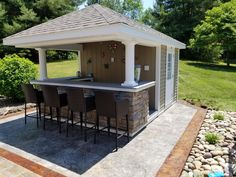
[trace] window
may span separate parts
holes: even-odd
[[[167,66],[167,80],[170,80],[172,77],[172,54],[169,53],[168,55]]]

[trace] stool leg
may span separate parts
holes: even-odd
[[[116,116],[116,151],[118,151],[118,118]]]
[[[68,129],[69,125],[69,110],[68,108],[67,115],[66,128],[66,135],[68,138],[68,131],[69,127]]]
[[[87,113],[85,112],[84,122],[85,126],[84,133],[84,139],[86,143],[87,141]]]
[[[27,123],[27,119],[26,121],[27,117],[27,103],[25,101],[25,124]]]
[[[50,111],[51,121],[53,120],[53,116],[52,107],[50,107]]]
[[[80,122],[81,130],[83,127],[83,114],[84,113],[80,112]]]
[[[97,114],[96,116],[96,120],[97,132],[99,132],[99,115]]]
[[[45,119],[46,109],[46,105],[44,103],[44,108],[43,112],[44,110],[43,123],[43,128],[45,131],[45,125],[46,117]]]
[[[110,137],[110,117],[107,117],[107,122],[108,130],[108,134]]]
[[[74,114],[72,110],[71,112],[71,118],[72,128],[74,125]]]
[[[56,108],[57,115],[57,119],[59,127],[59,133],[61,133],[61,121],[60,112],[60,108]]]
[[[129,132],[129,122],[128,115],[126,115],[126,125],[127,137],[128,143],[130,141]]]
[[[39,115],[38,106],[36,104],[36,114],[37,124],[37,128],[39,128]]]
[[[42,104],[38,103],[39,116],[40,121],[41,119],[41,105]]]

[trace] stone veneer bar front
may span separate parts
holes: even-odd
[[[149,113],[149,94],[148,92],[149,88],[155,85],[155,82],[146,82],[142,83],[143,85],[143,89],[141,83],[136,89],[128,88],[121,87],[117,83],[117,89],[113,83],[111,88],[106,82],[105,84],[92,82],[85,82],[87,83],[77,81],[76,84],[72,82],[66,82],[65,80],[55,81],[49,79],[45,81],[32,81],[31,84],[44,85],[54,85],[59,87],[62,92],[67,87],[74,87],[83,88],[86,92],[90,93],[94,90],[99,90],[112,91],[117,99],[129,99],[129,111],[128,115],[129,119],[129,130],[131,135],[135,133],[146,124],[148,119]],[[94,123],[96,119],[96,110],[87,113],[88,122]],[[118,120],[119,128],[125,129],[126,123],[125,117],[119,117]],[[100,115],[99,120],[100,126],[107,126],[107,118]],[[61,115],[66,118],[68,114],[68,109],[67,106],[61,109]],[[74,113],[74,120],[79,119],[79,113]],[[111,117],[111,126],[115,126],[115,119]],[[54,117],[56,112],[57,111],[53,110]],[[47,107],[46,111],[49,112],[49,110]],[[90,88],[93,84],[94,88]],[[140,90],[135,90],[138,88]],[[85,85],[88,84],[88,87]],[[124,90],[127,89],[127,91]]]

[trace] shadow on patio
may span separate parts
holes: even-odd
[[[93,135],[88,136],[88,142],[84,142],[83,135],[81,129],[75,126],[74,128],[70,127],[69,132],[69,137],[66,137],[65,130],[65,126],[63,130],[62,134],[59,134],[56,121],[51,122],[49,121],[46,122],[46,130],[44,131],[40,125],[40,128],[36,128],[36,120],[32,119],[27,119],[27,125],[24,124],[24,118],[21,118],[1,124],[0,125],[0,141],[25,151],[55,164],[61,166],[77,173],[82,174],[90,168],[101,160],[110,153],[112,153],[115,147],[114,139],[110,137],[102,135],[98,136],[97,140],[97,144],[93,144]],[[126,142],[126,138],[120,140],[120,147],[124,146]]]

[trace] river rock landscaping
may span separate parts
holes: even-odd
[[[5,118],[3,117],[9,114],[18,112],[23,111],[25,107],[24,103],[20,102],[16,102],[3,96],[0,96],[0,118]],[[27,108],[32,108],[36,106],[33,104],[27,104]]]
[[[187,160],[182,173],[181,177],[198,177],[207,176],[211,172],[223,172],[225,176],[231,177],[236,176],[236,146],[235,142],[236,128],[236,112],[222,112],[211,110],[209,110],[200,129],[199,133],[197,137]]]

